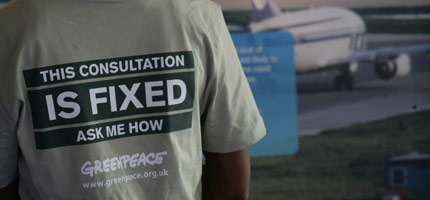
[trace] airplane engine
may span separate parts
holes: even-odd
[[[394,59],[388,59],[388,58],[376,60],[374,68],[377,75],[381,78],[387,80],[396,77],[402,77],[408,75],[411,69],[410,58],[408,54],[400,54]]]

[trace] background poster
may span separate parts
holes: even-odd
[[[245,73],[247,77],[254,95],[257,105],[265,122],[267,133],[263,139],[249,149],[251,156],[261,156],[291,154],[296,152],[298,148],[297,123],[297,117],[296,84],[294,64],[294,38],[289,32],[267,32],[265,33],[235,33],[231,35],[234,42]]]
[[[365,0],[361,1],[343,0],[215,0],[223,9],[224,17],[233,36],[237,33],[261,33],[289,31],[294,39],[294,63],[296,73],[297,109],[299,144],[298,151],[291,155],[275,155],[252,158],[251,199],[304,199],[347,199],[351,200],[396,199],[430,199],[430,62],[428,58],[430,50],[430,2],[423,0],[400,1],[396,0]]]

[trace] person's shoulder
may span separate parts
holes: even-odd
[[[198,24],[205,26],[209,23],[210,24],[211,24],[220,20],[223,20],[222,15],[221,7],[216,3],[210,0],[181,0],[187,3],[188,5],[187,15],[194,21]]]
[[[17,16],[24,14],[23,12],[27,10],[30,7],[31,1],[19,0],[13,0],[9,2],[0,6],[0,20],[4,19],[4,17]]]
[[[197,12],[202,11],[211,13],[213,12],[217,12],[221,10],[221,7],[216,3],[210,0],[184,0],[189,2],[190,12]]]
[[[5,29],[10,29],[11,27],[18,26],[22,26],[22,22],[24,21],[33,20],[29,13],[35,13],[31,11],[34,8],[33,3],[31,0],[12,0],[12,1],[0,7],[0,28],[2,27]]]
[[[182,14],[188,14],[198,12],[209,12],[218,11],[220,10],[220,6],[214,2],[210,0],[172,0],[168,1],[159,1],[160,4],[163,4],[163,8],[170,7],[176,10],[176,12],[180,12]]]
[[[220,9],[220,6],[216,3],[211,0],[185,0],[183,1],[188,1],[190,5],[190,6],[199,7],[206,7],[214,9]]]

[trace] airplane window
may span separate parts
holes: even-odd
[[[356,49],[359,50],[361,49],[362,45],[361,46],[362,42],[362,35],[360,35],[362,34],[358,35],[356,42]]]

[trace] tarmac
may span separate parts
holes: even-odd
[[[299,136],[311,135],[320,133],[325,130],[337,129],[359,123],[369,122],[407,113],[415,112],[419,110],[430,109],[430,59],[423,53],[411,55],[412,70],[410,74],[404,77],[387,80],[380,79],[374,72],[373,65],[369,63],[361,64],[359,70],[353,75],[355,80],[355,89],[351,91],[337,91],[333,89],[333,79],[338,74],[337,70],[328,71],[320,73],[301,75],[297,76],[298,106]],[[380,34],[367,35],[368,49],[392,46],[402,46],[426,43],[430,43],[430,35]]]

